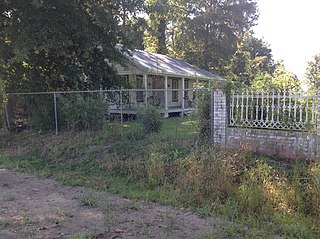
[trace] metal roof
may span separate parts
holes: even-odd
[[[134,65],[142,70],[146,71],[149,73],[172,75],[184,77],[189,77],[196,78],[225,80],[225,78],[215,75],[205,70],[196,67],[184,61],[177,59],[173,57],[156,53],[153,53],[140,50],[136,50],[130,51],[132,50],[123,51],[121,46],[117,46],[117,49],[121,51]]]

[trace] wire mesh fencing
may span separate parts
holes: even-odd
[[[136,119],[138,115],[146,109],[153,107],[164,117],[177,116],[188,116],[193,114],[196,108],[198,95],[207,89],[193,89],[129,89],[107,90],[85,91],[46,92],[28,93],[17,93],[7,94],[0,112],[2,114],[0,126],[6,127],[11,131],[33,130],[48,131],[52,131],[57,134],[62,131],[67,130],[74,130],[78,131],[89,130],[100,130],[107,124],[113,124],[117,126],[121,135],[124,122],[129,120]]]

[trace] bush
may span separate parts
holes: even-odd
[[[198,124],[200,135],[200,137],[207,138],[209,138],[210,134],[210,92],[204,92],[199,96],[198,101],[197,110]]]
[[[32,128],[40,130],[53,130],[55,126],[54,115],[54,109],[53,96],[50,94],[40,94],[36,95],[9,95],[7,105],[8,114],[8,118],[10,125],[11,130],[15,130],[20,131],[27,128]]]
[[[78,95],[70,99],[63,97],[60,98],[61,102],[62,102],[60,120],[62,116],[61,123],[66,125],[69,128],[73,130],[97,130],[102,128],[105,115],[106,105],[99,96],[91,95],[87,96]]]
[[[145,135],[143,127],[140,126],[142,125],[136,124],[132,124],[125,132],[125,138],[129,140],[141,140],[145,138]]]
[[[32,114],[31,119],[31,123],[34,128],[47,131],[49,130],[53,130],[55,127],[55,121],[54,104],[52,95],[48,96],[44,96],[32,97],[32,99],[30,103],[31,105],[31,112]]]
[[[162,117],[158,109],[152,106],[149,106],[148,108],[144,110],[140,113],[139,117],[143,126],[145,132],[148,133],[159,132],[163,123]]]

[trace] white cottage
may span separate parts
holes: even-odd
[[[122,90],[125,96],[122,113],[135,114],[137,108],[141,108],[150,104],[159,107],[167,118],[172,113],[181,115],[190,113],[194,110],[197,94],[201,89],[206,88],[210,86],[210,82],[218,80],[226,80],[209,72],[198,68],[188,63],[170,56],[138,50],[130,51],[122,51],[122,47],[118,47],[119,51],[123,52],[124,56],[129,60],[126,66],[118,65],[115,66],[119,75],[122,77],[125,87],[132,90]],[[118,109],[114,109],[114,114]]]

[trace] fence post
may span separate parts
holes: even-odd
[[[120,91],[120,106],[121,116],[120,114],[121,120],[121,128],[120,130],[121,138],[123,138],[123,98],[122,100],[123,94],[123,88],[121,88]]]
[[[211,96],[210,99],[210,142],[213,146],[215,142],[214,141],[214,92],[212,89],[210,96]]]
[[[216,147],[226,147],[226,141],[227,119],[227,103],[225,89],[225,84],[224,82],[220,82],[216,84],[211,93],[211,143]]]
[[[144,73],[143,75],[144,85],[145,94],[145,98],[146,110],[148,107],[148,75]]]
[[[164,91],[165,97],[165,118],[168,118],[169,114],[168,113],[168,76],[165,76],[165,87]]]
[[[58,134],[58,120],[57,109],[57,105],[56,92],[53,93],[54,99],[54,106],[55,122],[55,132],[57,136]]]
[[[7,124],[7,128],[10,132],[11,131],[11,127],[8,113],[7,104],[8,103],[4,103],[5,115],[6,120]]]

